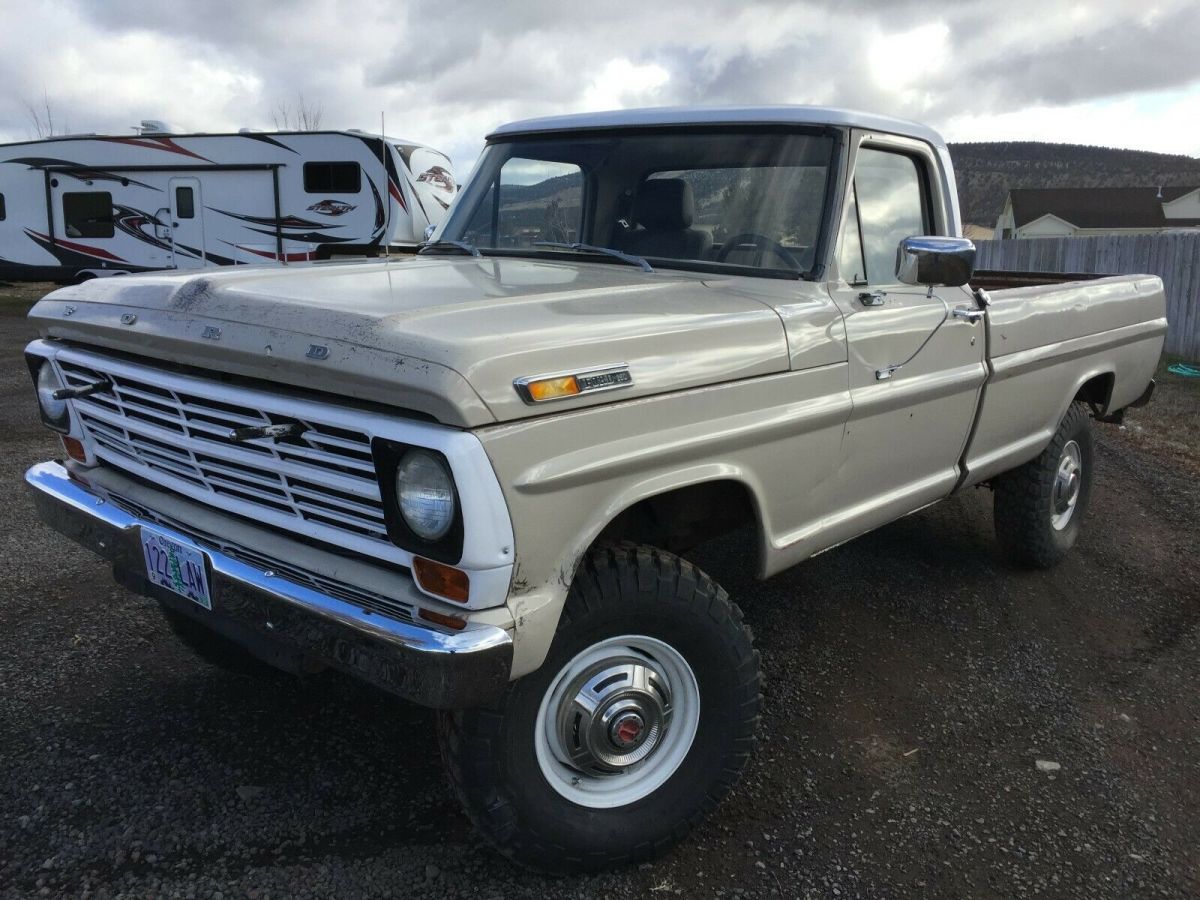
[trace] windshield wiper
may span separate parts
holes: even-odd
[[[418,248],[418,253],[423,253],[429,249],[440,249],[453,248],[477,258],[483,257],[481,252],[473,245],[464,241],[449,239],[442,239],[424,243]]]
[[[646,272],[654,272],[653,268],[644,258],[611,248],[575,242],[535,241],[532,245],[542,247],[547,247],[600,254],[615,258],[639,267]]]

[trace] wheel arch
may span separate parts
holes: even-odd
[[[720,500],[730,504],[719,522],[704,534],[703,540],[751,524],[755,526],[759,575],[764,574],[769,530],[760,485],[753,474],[730,464],[712,462],[661,473],[624,485],[591,517],[588,528],[569,542],[559,561],[556,575],[550,584],[530,585],[527,593],[517,588],[508,601],[514,619],[523,626],[518,629],[512,677],[517,678],[539,667],[548,651],[568,593],[582,562],[595,546],[608,542],[633,541],[673,549],[644,539],[648,536],[675,542],[676,547],[688,543],[688,523],[695,520],[694,512],[708,502]]]
[[[625,541],[652,545],[671,552],[684,552],[705,541],[753,523],[762,537],[761,507],[750,485],[742,479],[726,476],[694,481],[646,494],[630,503],[609,520],[589,545],[589,549],[599,543]]]
[[[1103,367],[1094,371],[1086,373],[1082,376],[1072,398],[1071,402],[1086,402],[1092,409],[1098,418],[1107,415],[1111,412],[1110,406],[1116,383],[1116,375],[1114,369]]]

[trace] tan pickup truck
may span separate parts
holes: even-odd
[[[26,479],[46,521],[112,562],[119,582],[157,601],[179,636],[211,660],[246,653],[301,674],[332,666],[439,712],[439,731],[451,781],[481,833],[517,862],[555,871],[590,869],[653,856],[685,834],[733,785],[751,753],[760,711],[760,664],[749,627],[724,590],[682,555],[705,538],[752,525],[762,578],[973,485],[993,489],[998,539],[1018,565],[1051,566],[1076,543],[1093,482],[1091,424],[1148,399],[1166,328],[1161,282],[1143,275],[987,292],[970,288],[974,248],[962,238],[953,175],[943,139],[917,124],[832,109],[771,108],[643,110],[518,122],[493,133],[470,181],[420,255],[379,261],[104,279],[53,292],[30,312],[43,337],[27,347],[43,420],[62,435],[65,459],[33,466]]]

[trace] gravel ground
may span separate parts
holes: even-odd
[[[679,848],[655,864],[586,879],[548,879],[514,869],[479,844],[442,780],[430,712],[399,703],[336,675],[301,683],[282,675],[236,676],[205,666],[176,643],[153,608],[113,585],[104,566],[38,524],[18,482],[26,465],[55,454],[55,442],[38,424],[20,350],[29,333],[11,293],[0,301],[0,498],[8,512],[0,532],[0,817],[0,896],[385,897],[793,896],[798,897],[1179,897],[1200,895],[1200,496],[1194,471],[1135,435],[1099,428],[1099,476],[1088,529],[1078,550],[1053,572],[1015,572],[996,557],[987,492],[980,490],[903,520],[762,584],[745,577],[746,538],[729,538],[694,555],[742,604],[758,636],[769,684],[761,745],[742,783],[720,810]]]

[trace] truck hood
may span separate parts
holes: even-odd
[[[470,427],[787,370],[790,360],[784,330],[775,309],[741,291],[720,290],[722,278],[681,272],[645,272],[616,264],[501,258],[476,259],[438,256],[285,268],[233,268],[193,274],[139,275],[97,279],[48,294],[29,314],[44,335],[109,348],[133,354],[375,402],[424,414],[450,425]],[[625,388],[534,406],[525,405],[512,385],[516,378],[627,364],[633,381]]]

